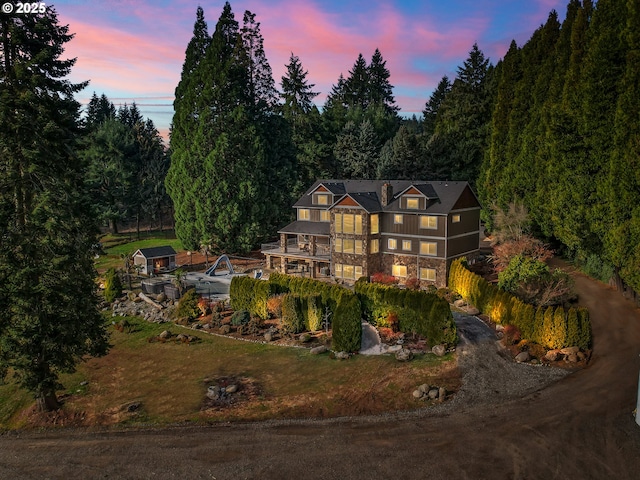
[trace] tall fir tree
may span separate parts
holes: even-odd
[[[395,100],[393,94],[393,87],[390,83],[390,72],[386,66],[386,62],[383,58],[380,50],[376,48],[368,68],[368,74],[369,91],[368,95],[370,104],[383,106],[387,114],[394,115],[399,111],[399,107],[395,104]]]
[[[0,376],[4,377],[11,370],[21,385],[33,393],[41,410],[53,409],[59,406],[56,394],[61,373],[74,371],[77,363],[88,355],[104,355],[108,348],[108,339],[103,318],[98,310],[91,245],[95,242],[97,230],[84,186],[84,165],[75,154],[80,133],[80,106],[73,98],[87,83],[73,84],[67,78],[75,61],[62,59],[65,44],[73,37],[66,26],[60,25],[53,7],[47,7],[45,12],[26,15],[3,14],[0,19],[0,151],[0,212]]]
[[[426,103],[423,112],[423,129],[426,138],[430,138],[435,132],[436,123],[439,110],[446,97],[451,90],[451,83],[448,77],[445,74],[442,78]]]

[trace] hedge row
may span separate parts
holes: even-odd
[[[365,317],[372,323],[379,326],[393,326],[388,324],[388,319],[397,317],[399,330],[406,333],[415,333],[424,336],[432,345],[443,344],[450,346],[457,343],[457,330],[447,301],[434,294],[422,291],[406,290],[391,286],[368,282],[365,277],[356,281],[355,290],[360,299]]]
[[[329,320],[332,325],[333,350],[353,352],[360,350],[361,340],[361,325],[362,313],[359,299],[354,293],[338,285],[333,285],[309,278],[300,278],[274,272],[270,274],[269,281],[264,283],[269,283],[271,294],[287,293],[292,295],[285,295],[282,308],[283,326],[293,333],[298,333],[304,329],[315,331],[321,329],[325,313],[329,313]]]
[[[561,348],[569,346],[578,346],[583,349],[588,349],[591,345],[591,328],[588,311],[584,308],[571,308],[567,311],[562,307],[540,307],[536,310],[534,306],[523,302],[511,294],[499,289],[465,267],[466,259],[462,258],[452,262],[449,275],[449,288],[461,295],[464,300],[473,305],[482,312],[489,315],[491,320],[502,325],[515,325],[520,331],[523,338],[529,339],[548,348]]]
[[[231,308],[235,310],[246,310],[255,315],[263,319],[267,319],[269,315],[267,309],[267,301],[269,297],[276,293],[276,286],[268,282],[257,279],[247,276],[233,276],[230,287],[230,294]]]

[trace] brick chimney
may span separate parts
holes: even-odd
[[[382,187],[381,198],[381,203],[383,207],[386,207],[391,201],[393,197],[393,190],[392,185],[388,183],[384,183]]]

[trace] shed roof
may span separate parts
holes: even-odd
[[[160,246],[158,247],[142,248],[138,250],[134,253],[134,257],[139,254],[143,256],[148,259],[158,258],[163,257],[172,256],[177,254],[173,247],[169,246]]]

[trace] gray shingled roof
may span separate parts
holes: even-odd
[[[463,192],[468,186],[468,182],[446,181],[396,180],[344,180],[327,179],[316,181],[294,205],[294,207],[311,208],[319,208],[312,204],[312,194],[321,184],[336,195],[335,200],[338,201],[347,193],[366,210],[371,213],[379,211],[390,212],[403,212],[398,203],[399,194],[413,186],[422,193],[431,201],[425,212],[436,214],[445,214],[449,213]],[[386,207],[382,207],[380,201],[382,186],[388,182],[393,188],[393,199]]]
[[[140,252],[144,257],[148,259],[172,256],[177,254],[173,247],[169,246],[158,246],[160,247],[140,248],[136,253]]]
[[[301,234],[318,235],[329,236],[330,232],[330,226],[329,222],[314,222],[297,220],[291,223],[278,231],[278,233],[295,234]]]

